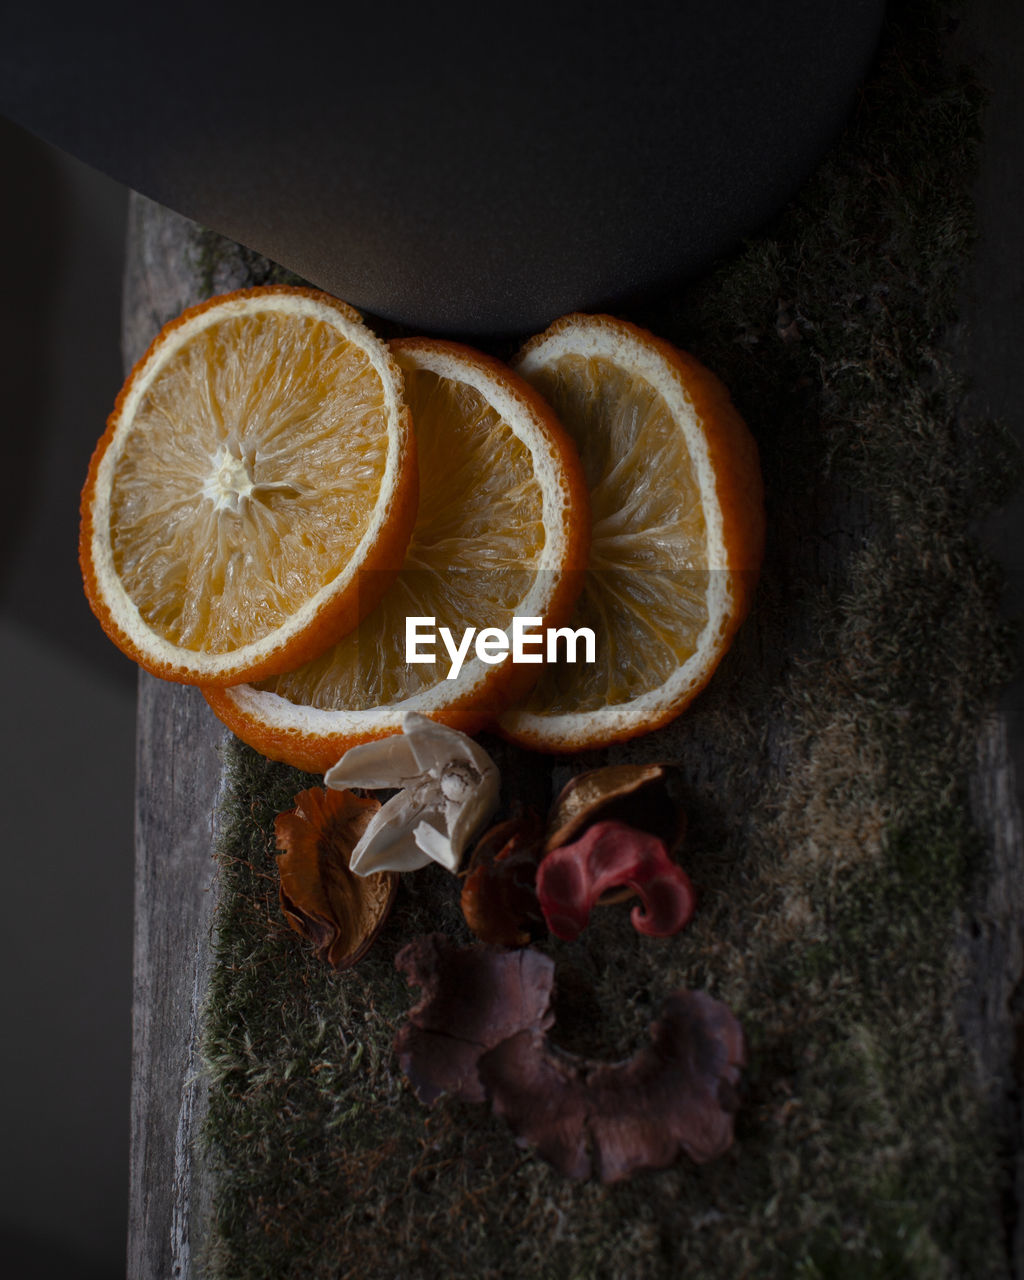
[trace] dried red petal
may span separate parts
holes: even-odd
[[[634,907],[630,918],[637,931],[649,936],[668,936],[679,931],[691,918],[695,903],[694,889],[686,873],[669,857],[661,839],[616,821],[602,821],[591,825],[577,841],[548,852],[537,872],[537,893],[543,915],[552,933],[563,940],[574,940],[586,926],[593,906],[606,891],[625,886],[638,893],[644,908]]]
[[[351,792],[311,788],[295,796],[296,809],[276,816],[275,829],[280,877],[280,904],[290,927],[312,942],[318,955],[339,970],[352,966],[365,954],[388,915],[397,889],[397,876],[390,872],[361,878],[349,870],[350,853],[381,804],[376,799],[358,797]]]

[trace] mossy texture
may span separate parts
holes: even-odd
[[[768,496],[769,548],[754,611],[708,690],[676,724],[626,748],[547,763],[501,746],[506,801],[612,758],[682,761],[691,823],[682,858],[701,895],[696,919],[677,939],[648,941],[630,929],[627,911],[605,910],[575,944],[555,944],[559,1042],[610,1059],[633,1052],[670,989],[697,986],[728,1002],[744,1023],[750,1055],[734,1148],[709,1166],[679,1165],[614,1187],[568,1182],[517,1145],[485,1108],[443,1102],[429,1112],[412,1097],[390,1049],[395,1029],[415,998],[393,967],[395,954],[411,936],[438,929],[468,941],[457,907],[458,883],[437,868],[403,878],[395,911],[368,957],[344,975],[330,972],[287,927],[278,908],[272,820],[311,779],[231,744],[221,846],[221,899],[204,1046],[212,1086],[206,1140],[217,1181],[207,1272],[220,1277],[498,1278],[739,1277],[987,1277],[1007,1274],[1000,1142],[956,1016],[965,963],[957,943],[958,913],[986,866],[967,814],[966,790],[980,715],[1010,668],[1011,642],[998,610],[996,576],[974,543],[971,529],[1016,463],[996,426],[962,420],[963,384],[942,344],[972,242],[971,193],[982,99],[976,83],[943,56],[947,21],[928,4],[894,4],[878,64],[845,137],[783,217],[703,281],[633,317],[700,356],[728,385],[760,444]]]

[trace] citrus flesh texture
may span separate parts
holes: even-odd
[[[570,627],[591,627],[596,637],[596,663],[550,664],[525,703],[503,713],[499,727],[512,739],[542,750],[567,751],[602,746],[646,732],[674,718],[707,682],[746,612],[762,553],[764,529],[763,500],[756,446],[718,379],[691,357],[634,325],[605,316],[566,316],[525,347],[514,367],[550,401],[580,450],[591,497],[593,525],[590,564]]]
[[[113,640],[142,665],[168,679],[225,685],[290,668],[350,631],[373,603],[373,590],[399,571],[417,510],[415,444],[400,375],[386,348],[345,304],[311,290],[271,287],[240,291],[192,308],[164,329],[129,377],[94,456],[83,496],[80,554],[89,601]]]
[[[469,650],[457,678],[449,681],[450,659],[440,638],[433,645],[436,662],[406,662],[406,618],[433,618],[435,636],[443,626],[460,643],[467,628],[511,630],[513,616],[540,617],[542,626],[565,624],[579,590],[589,542],[589,509],[582,470],[575,449],[548,406],[502,364],[459,344],[410,338],[392,344],[416,427],[420,482],[419,513],[403,569],[359,628],[320,656],[290,672],[236,688],[206,692],[211,706],[236,734],[267,755],[312,770],[325,770],[351,745],[400,731],[404,712],[414,710],[471,733],[483,726],[536,682],[541,667],[506,661],[490,664]]]

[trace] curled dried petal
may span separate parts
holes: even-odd
[[[630,918],[635,928],[645,935],[662,937],[676,933],[688,922],[694,910],[695,896],[689,877],[668,855],[663,843],[658,838],[615,821],[602,821],[589,827],[577,841],[550,851],[541,863],[537,875],[537,891],[541,909],[551,933],[564,940],[574,940],[587,924],[592,909],[602,895],[615,888],[628,887],[640,896],[643,906],[633,908]]]
[[[542,851],[543,828],[538,816],[531,814],[496,824],[481,839],[472,852],[461,895],[461,906],[468,925],[479,940],[497,945],[522,946],[529,942],[532,932],[545,930],[536,891],[536,874]]]
[[[686,824],[685,813],[670,791],[669,782],[676,770],[664,763],[612,765],[590,770],[571,779],[556,798],[548,820],[545,850],[549,851],[571,842],[593,823],[600,820],[615,820],[661,838],[669,852],[673,852],[682,840]]]
[[[280,904],[290,927],[312,942],[318,955],[339,970],[352,966],[365,954],[389,913],[397,887],[397,877],[389,873],[365,878],[354,876],[348,866],[353,849],[380,807],[378,800],[358,797],[349,792],[311,788],[295,796],[296,810],[276,815],[275,826],[280,877]]]

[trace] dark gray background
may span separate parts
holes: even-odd
[[[293,5],[294,13],[250,0],[241,21],[229,6],[178,0],[172,13],[128,0],[106,0],[53,19],[53,4],[0,8],[0,110],[163,204],[255,249],[352,304],[426,332],[526,334],[571,309],[605,309],[678,275],[700,269],[788,199],[845,121],[875,44],[884,0],[685,0],[642,0],[523,0],[510,12],[469,0],[393,0],[387,5]]]
[[[0,1057],[2,1184],[0,1188],[0,1268],[19,1280],[102,1280],[123,1275],[126,1226],[130,1028],[135,668],[106,641],[83,598],[77,562],[78,497],[90,455],[123,376],[119,352],[120,295],[127,193],[124,189],[0,120],[2,286],[0,290],[0,419],[3,423],[4,489],[0,512],[0,671],[3,680],[4,886],[0,946],[3,1051]]]

